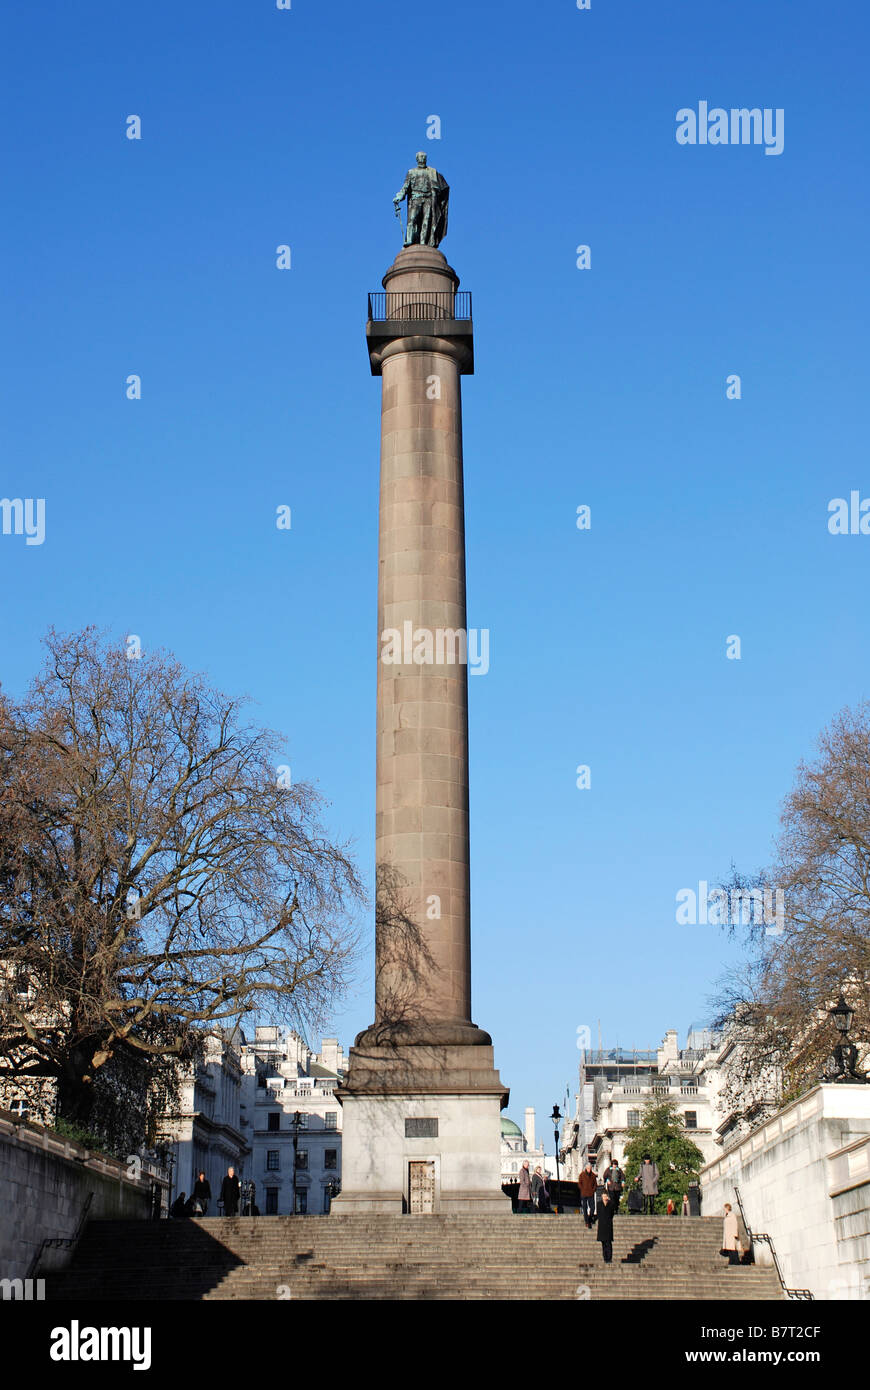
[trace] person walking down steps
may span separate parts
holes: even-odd
[[[615,1211],[615,1206],[606,1189],[602,1196],[597,1213],[597,1228],[596,1239],[601,1243],[603,1260],[608,1264],[612,1262],[613,1244],[613,1222]]]
[[[591,1162],[587,1162],[578,1180],[578,1186],[580,1197],[580,1207],[585,1220],[586,1228],[591,1230],[595,1217],[595,1199],[597,1187],[597,1178]]]

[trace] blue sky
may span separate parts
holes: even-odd
[[[867,453],[867,6],[855,3],[598,0],[476,5],[296,0],[283,12],[270,0],[156,0],[142,7],[51,1],[5,18],[2,411],[1,496],[46,498],[45,544],[0,535],[0,682],[18,694],[38,664],[41,633],[93,623],[170,650],[226,690],[250,693],[261,721],[283,731],[294,774],[320,783],[335,833],[353,838],[369,881],[373,858],[379,382],[369,374],[364,337],[366,302],[400,245],[391,199],[419,147],[451,182],[450,230],[442,249],[474,297],[476,376],[464,380],[469,626],[491,629],[491,672],[470,681],[474,1018],[492,1032],[515,1119],[531,1103],[542,1116],[576,1079],[578,1026],[601,1027],[606,1045],[655,1047],[665,1029],[705,1018],[712,983],[738,952],[714,927],[675,925],[676,891],[767,860],[781,799],[824,723],[868,691],[867,537],[828,534],[828,500],[870,487]],[[784,148],[677,145],[675,112],[699,103],[784,109]],[[371,961],[362,962],[358,989],[331,1023],[346,1043],[372,1019]],[[277,505],[292,506],[292,531],[274,528]],[[726,376],[741,376],[742,400],[725,400]],[[125,399],[128,374],[141,375],[142,400]],[[275,269],[278,245],[292,246],[292,270]],[[142,117],[142,140],[125,138],[127,115]],[[576,507],[592,506],[592,529],[576,530]],[[591,245],[592,269],[575,268],[579,243]],[[426,141],[427,116],[441,116],[441,140]],[[741,660],[725,659],[728,635],[741,636]],[[574,786],[579,763],[591,766],[591,789]]]

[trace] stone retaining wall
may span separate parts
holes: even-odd
[[[782,1110],[701,1170],[703,1210],[708,1217],[720,1212],[727,1201],[737,1210],[735,1191],[738,1187],[750,1229],[772,1236],[787,1287],[809,1289],[817,1299],[870,1299],[870,1166],[870,1085],[824,1085],[818,1086]],[[772,1261],[767,1245],[755,1244],[755,1258],[760,1264]]]
[[[89,1191],[94,1193],[89,1218],[150,1218],[152,1181],[157,1181],[165,1189],[165,1179],[157,1170],[143,1166],[139,1179],[129,1176],[127,1165],[103,1155],[98,1155],[42,1126],[20,1122],[8,1112],[0,1110],[0,1280],[25,1278],[32,1260],[45,1238],[71,1237],[77,1229]],[[39,1275],[63,1267],[70,1257],[67,1250],[47,1250],[40,1263]]]

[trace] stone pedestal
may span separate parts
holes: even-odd
[[[401,1210],[411,1202],[412,1163],[427,1163],[434,1210],[509,1210],[509,1202],[500,1189],[500,1109],[508,1097],[494,1068],[490,1036],[471,1021],[468,799],[467,653],[462,435],[460,377],[473,371],[472,321],[455,318],[456,275],[439,250],[414,245],[401,251],[382,282],[386,292],[383,316],[369,319],[367,335],[372,373],[382,378],[378,633],[376,862],[376,1019],[350,1050],[348,1076],[338,1094],[344,1107],[342,1192],[333,1205],[337,1210]]]

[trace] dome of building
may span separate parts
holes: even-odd
[[[501,1133],[502,1137],[511,1138],[522,1137],[522,1130],[511,1120],[506,1116],[501,1116]]]

